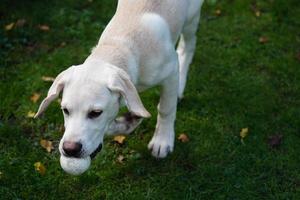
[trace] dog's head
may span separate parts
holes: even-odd
[[[89,156],[93,157],[97,152],[101,150],[104,135],[110,124],[118,114],[120,103],[120,99],[124,98],[129,111],[140,117],[149,117],[150,115],[144,107],[132,82],[127,74],[122,70],[106,63],[97,61],[98,62],[86,62],[81,65],[71,67],[59,74],[54,81],[48,92],[47,97],[43,100],[35,117],[40,116],[52,101],[58,97],[59,93],[63,91],[61,106],[64,117],[65,132],[60,142],[59,149],[61,154],[66,157],[85,158]]]

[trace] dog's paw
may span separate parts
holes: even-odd
[[[154,134],[153,138],[151,140],[148,145],[148,148],[151,152],[154,157],[159,158],[165,158],[168,154],[172,152],[174,147],[174,138],[171,136],[174,134],[168,134],[164,135],[160,134]]]

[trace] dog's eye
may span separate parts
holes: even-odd
[[[69,115],[69,110],[65,108],[62,109],[64,114],[67,115]]]
[[[93,119],[99,117],[102,113],[104,111],[98,110],[94,110],[96,111],[90,111],[88,114],[88,118]]]

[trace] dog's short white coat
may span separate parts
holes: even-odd
[[[50,88],[47,96],[41,104],[36,116],[40,115],[54,99],[58,97],[60,92],[63,91],[61,106],[69,111],[69,115],[64,115],[65,132],[58,148],[63,154],[62,145],[64,141],[80,142],[82,146],[81,158],[88,157],[103,141],[104,134],[128,133],[134,129],[128,131],[123,121],[114,120],[117,115],[123,99],[129,110],[134,115],[145,118],[150,117],[149,113],[143,105],[138,93],[156,85],[161,85],[161,94],[158,106],[158,112],[156,128],[153,137],[148,146],[154,156],[160,158],[166,157],[168,153],[173,151],[174,143],[174,123],[176,116],[177,99],[183,97],[187,73],[194,53],[196,42],[196,31],[200,16],[200,8],[204,0],[119,0],[116,12],[102,34],[97,45],[82,65],[72,66],[59,74]],[[93,110],[102,110],[103,112],[100,117],[93,119],[87,118],[87,113]],[[177,50],[174,46],[179,38]]]

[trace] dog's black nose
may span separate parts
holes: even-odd
[[[73,142],[65,141],[63,144],[63,149],[66,155],[72,157],[78,157],[80,153],[82,148],[82,144],[78,142]]]

